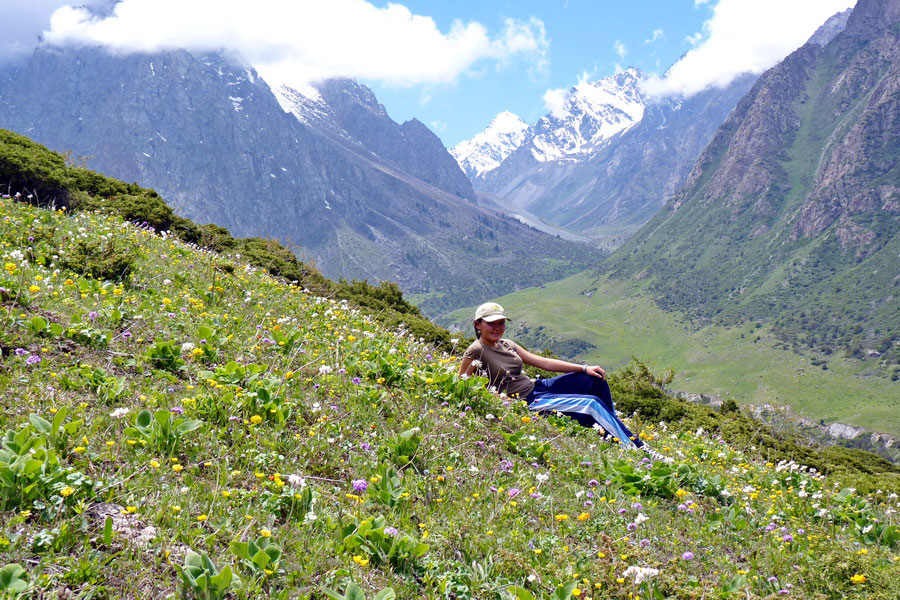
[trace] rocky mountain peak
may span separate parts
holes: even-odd
[[[460,165],[464,172],[471,178],[477,178],[498,167],[503,160],[520,146],[526,138],[529,127],[519,116],[507,111],[503,111],[494,117],[488,127],[471,139],[459,143],[450,152]]]
[[[637,68],[630,69],[596,81],[581,81],[568,91],[562,105],[540,119],[534,127],[531,152],[535,159],[542,162],[592,153],[604,141],[626,130],[641,120],[647,100],[641,89],[642,74]]]

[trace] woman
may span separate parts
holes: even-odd
[[[512,397],[526,399],[529,410],[543,412],[560,412],[576,420],[582,425],[588,427],[598,426],[618,439],[624,447],[636,446],[640,448],[645,445],[616,417],[605,371],[599,366],[581,365],[536,355],[503,338],[507,319],[502,306],[489,302],[478,307],[475,314],[474,326],[477,340],[464,351],[458,374],[467,376],[477,372],[489,378],[491,387]],[[522,373],[522,364],[528,364],[545,370],[566,373],[553,378],[533,380]]]

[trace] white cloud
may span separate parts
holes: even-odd
[[[644,43],[647,44],[657,41],[661,39],[665,40],[665,33],[662,28],[658,28],[653,30],[649,38],[645,39]]]
[[[555,89],[549,89],[544,93],[543,98],[544,103],[547,110],[550,114],[558,118],[561,118],[565,116],[565,107],[568,90],[564,88],[557,88]]]
[[[692,46],[695,47],[700,44],[703,38],[703,32],[696,32],[692,34],[685,37],[685,41]]]
[[[624,44],[620,40],[616,40],[613,44],[613,48],[618,57],[622,59],[626,56],[627,50]]]
[[[147,52],[178,48],[199,51],[231,50],[239,54],[274,81],[298,83],[337,76],[368,78],[396,85],[437,84],[452,83],[477,64],[488,60],[503,66],[514,60],[528,60],[538,69],[546,67],[548,43],[543,23],[534,17],[527,22],[507,19],[501,32],[492,35],[482,23],[455,21],[447,32],[440,31],[432,18],[415,14],[401,4],[389,4],[381,9],[364,0],[253,0],[122,0],[111,15],[98,18],[85,8],[66,6],[55,11],[45,38],[50,43],[100,44],[121,52]]]
[[[712,86],[725,86],[742,73],[760,73],[773,66],[791,52],[802,45],[827,18],[854,5],[856,0],[757,0],[750,2],[743,0],[719,0],[713,8],[712,17],[704,23],[702,41],[682,58],[666,72],[665,78],[651,78],[646,87],[650,93],[691,95]],[[705,3],[697,0],[694,5]]]

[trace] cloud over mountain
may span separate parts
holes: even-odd
[[[543,22],[534,17],[527,21],[505,19],[503,31],[491,34],[482,23],[455,21],[447,32],[442,32],[431,17],[417,15],[401,4],[389,4],[382,9],[364,0],[295,1],[257,0],[249,5],[243,0],[122,0],[109,15],[99,16],[86,8],[67,5],[55,11],[44,37],[49,44],[98,44],[120,52],[157,51],[178,48],[200,51],[228,50],[239,54],[269,78],[282,82],[305,82],[334,77],[363,77],[403,86],[454,82],[471,68],[486,61],[501,65],[514,60],[528,60],[541,69],[547,62],[548,42]]]
[[[712,17],[705,22],[699,38],[690,37],[691,41],[699,40],[693,49],[669,69],[663,77],[651,78],[645,87],[650,93],[664,95],[680,94],[691,95],[713,86],[723,87],[743,73],[759,74],[771,67],[806,42],[816,29],[829,17],[854,5],[857,0],[757,0],[751,3],[744,0],[720,0],[714,5]],[[708,0],[696,0],[695,5],[708,4]]]

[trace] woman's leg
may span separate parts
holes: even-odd
[[[608,432],[614,435],[625,445],[633,443],[640,448],[643,444],[616,416],[608,384],[605,380],[583,373],[570,373],[553,378],[538,380],[529,409],[542,412],[560,412],[578,421],[582,426],[591,427],[597,423]]]

